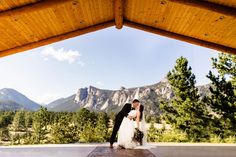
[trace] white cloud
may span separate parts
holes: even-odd
[[[43,55],[45,61],[46,61],[50,58],[56,59],[58,61],[65,61],[71,64],[72,63],[73,63],[78,60],[81,55],[78,51],[72,50],[64,50],[63,48],[57,49],[53,48],[55,47],[49,46],[42,50],[41,54]],[[79,61],[80,65],[83,66],[84,66],[84,64],[82,65],[83,62],[81,61]]]

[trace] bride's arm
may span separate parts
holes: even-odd
[[[137,111],[137,115],[136,120],[138,130],[140,126],[140,125],[139,121],[140,123],[140,111]]]

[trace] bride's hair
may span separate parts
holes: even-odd
[[[143,117],[143,113],[144,107],[143,105],[140,105],[139,112],[140,110],[140,121],[141,121]]]
[[[141,102],[137,99],[135,99],[131,102],[134,103],[139,103]]]

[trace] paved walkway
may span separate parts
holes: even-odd
[[[144,147],[139,147],[133,150],[124,150],[110,149],[108,143],[104,143],[102,144],[63,144],[47,145],[13,146],[0,146],[0,157],[103,157],[123,157],[121,156],[130,157],[143,157],[141,156],[150,157],[191,157],[236,157],[236,144],[189,144],[167,143],[149,143]]]

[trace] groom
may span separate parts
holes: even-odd
[[[110,140],[110,148],[113,148],[113,144],[115,140],[115,138],[122,122],[123,118],[126,117],[130,119],[134,119],[133,118],[132,116],[128,116],[128,114],[131,110],[136,109],[139,105],[140,101],[136,99],[134,99],[132,103],[133,104],[127,103],[126,103],[120,112],[116,115],[115,120],[115,121],[112,133]]]

